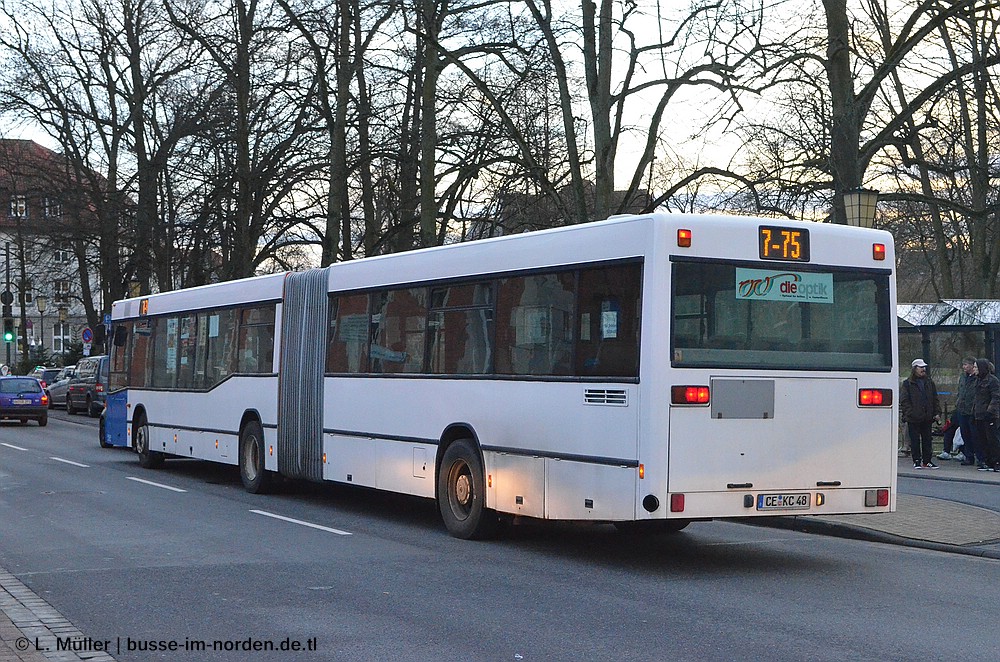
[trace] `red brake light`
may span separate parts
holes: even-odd
[[[886,248],[884,244],[878,243],[873,243],[873,259],[877,261],[884,261],[886,258]]]
[[[674,493],[670,495],[670,512],[683,512],[685,507],[685,493]]]
[[[671,389],[671,404],[708,404],[710,401],[710,390],[708,386],[700,386],[687,385],[683,386],[673,386]]]
[[[96,384],[95,385],[95,391],[100,393],[104,391],[104,387],[102,383],[98,383]]]
[[[692,231],[688,229],[677,229],[677,243],[678,247],[690,247],[692,240]]]
[[[49,401],[49,396],[43,393],[42,397],[41,398],[41,404],[43,405],[47,405]]]
[[[892,389],[859,389],[858,402],[859,406],[888,406],[892,404]]]

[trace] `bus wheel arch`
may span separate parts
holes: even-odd
[[[241,480],[246,491],[253,494],[263,494],[269,491],[271,482],[270,474],[265,467],[265,445],[263,427],[258,413],[254,411],[246,411],[240,425],[238,460]]]
[[[463,539],[481,539],[493,537],[497,532],[499,521],[497,513],[486,506],[486,479],[484,458],[474,431],[467,425],[453,425],[446,430],[440,441],[436,464],[436,495],[440,513],[448,531],[452,536]]]

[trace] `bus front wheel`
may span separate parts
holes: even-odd
[[[239,450],[239,462],[241,479],[247,492],[254,494],[261,494],[267,492],[270,484],[268,473],[264,466],[264,441],[262,428],[257,421],[251,421],[245,425],[240,435]]]
[[[486,508],[486,495],[483,465],[474,443],[469,439],[460,439],[451,444],[445,452],[438,475],[437,484],[437,497],[440,513],[451,536],[462,539],[483,539],[495,535],[499,523],[496,511]]]
[[[135,424],[133,431],[133,436],[136,453],[138,454],[140,467],[152,469],[162,466],[164,459],[163,453],[150,451],[150,435],[148,423],[143,415]]]

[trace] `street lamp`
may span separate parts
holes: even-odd
[[[40,315],[40,327],[39,332],[40,342],[40,346],[44,348],[44,315],[47,305],[47,296],[40,294],[35,297],[36,305]]]
[[[857,188],[845,192],[843,198],[848,226],[873,228],[879,194],[877,190],[861,188]]]

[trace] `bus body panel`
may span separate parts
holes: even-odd
[[[323,475],[327,479],[423,496],[434,496],[434,457],[441,434],[452,424],[467,424],[483,448],[486,472],[494,478],[487,504],[504,512],[542,517],[548,512],[579,511],[580,519],[604,519],[603,512],[622,512],[617,500],[625,481],[629,514],[633,509],[635,470],[637,463],[638,385],[606,383],[500,381],[476,379],[365,378],[327,377],[324,423],[326,462]],[[587,499],[594,500],[598,486],[614,483],[615,500],[597,499],[597,505],[585,510]],[[430,457],[428,474],[416,476],[414,454],[419,451]],[[585,496],[547,501],[547,496],[576,490],[589,493]],[[609,445],[617,450],[613,457],[606,455]],[[611,405],[607,400],[608,391],[616,397]]]
[[[209,460],[233,465],[237,463],[240,425],[244,412],[254,410],[259,414],[264,425],[265,444],[274,445],[274,424],[277,414],[275,397],[277,377],[271,376],[256,377],[232,376],[208,392],[185,392],[129,388],[128,393],[130,411],[134,413],[140,407],[144,410],[150,430],[150,449],[178,456]],[[270,470],[277,469],[276,460],[268,454],[266,458]],[[224,407],[219,405],[221,401],[229,404]]]
[[[671,411],[669,436],[671,440],[667,489],[671,492],[726,491],[729,485],[752,484],[754,490],[812,489],[820,483],[839,483],[840,487],[889,487],[891,480],[891,467],[884,462],[870,461],[884,447],[893,422],[892,407],[863,409],[857,405],[859,383],[856,378],[765,378],[751,379],[711,378],[713,395],[729,380],[743,386],[744,381],[770,384],[774,387],[773,411],[760,413],[753,417],[749,411],[727,418],[713,418],[713,406],[676,406]]]
[[[123,389],[107,394],[105,407],[104,443],[111,446],[124,447],[129,445],[129,438],[127,434],[127,391]]]

